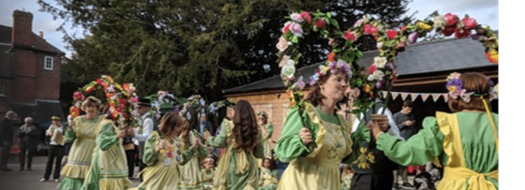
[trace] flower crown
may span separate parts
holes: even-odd
[[[91,96],[87,97],[82,103],[82,107],[83,106],[90,100],[94,101],[95,103],[96,101],[97,106],[102,104],[101,100],[100,100],[97,98],[93,96]]]
[[[310,77],[311,81],[310,82],[310,86],[312,86],[316,84],[318,80],[330,70],[331,74],[334,74],[338,72],[338,71],[342,71],[343,73],[347,74],[349,80],[351,78],[353,73],[352,72],[350,68],[350,65],[345,61],[340,59],[337,61],[327,61],[327,65],[321,65],[320,64],[319,69],[316,69],[316,73]]]
[[[471,96],[478,97],[486,96],[490,96],[490,100],[496,99],[498,98],[497,93],[494,89],[494,83],[488,76],[487,79],[489,82],[491,87],[490,88],[489,93],[483,94],[477,94],[474,92],[467,92],[467,90],[463,88],[463,82],[460,78],[461,74],[456,72],[450,74],[447,78],[447,82],[446,87],[449,91],[449,93],[450,97],[454,99],[461,98],[464,102],[469,103],[471,100]]]

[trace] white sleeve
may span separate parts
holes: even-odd
[[[390,130],[389,128],[388,133],[399,138],[403,140],[405,140],[400,134],[400,133],[399,129],[395,123],[394,119],[393,118],[392,114],[389,109],[386,109],[385,112],[386,116],[387,115],[389,122]],[[381,107],[378,111],[378,113],[382,113],[381,112],[383,108]]]
[[[46,134],[48,132],[52,132],[51,129],[53,125],[52,125],[46,130]]]
[[[353,121],[352,132],[355,132],[360,124],[362,119],[361,113],[358,114],[360,115],[356,115],[356,118],[354,122]]]
[[[143,127],[143,134],[138,134],[138,130],[139,129],[135,130],[135,138],[139,141],[143,142],[147,140],[147,139],[150,135],[153,130],[153,124],[154,126],[152,119],[148,118],[144,120]]]

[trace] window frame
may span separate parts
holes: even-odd
[[[44,70],[50,70],[52,71],[54,67],[54,58],[51,56],[45,56],[44,61]],[[47,68],[47,61],[49,57],[51,60],[51,65],[50,69],[48,66]]]

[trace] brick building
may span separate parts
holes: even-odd
[[[463,72],[480,72],[491,78],[496,85],[498,82],[498,65],[489,62],[484,54],[484,48],[480,42],[467,38],[461,39],[447,39],[416,44],[407,47],[406,51],[399,54],[395,61],[398,67],[399,77],[394,83],[392,91],[399,95],[390,99],[388,106],[393,113],[397,112],[401,109],[402,103],[404,98],[414,101],[414,110],[413,112],[416,117],[416,126],[421,127],[422,120],[428,116],[434,115],[436,111],[441,111],[450,112],[444,96],[442,96],[434,101],[427,99],[423,100],[423,96],[413,96],[401,97],[402,91],[413,94],[424,93],[439,93],[443,94],[448,93],[445,87],[447,77],[452,71]],[[271,139],[277,141],[280,137],[285,117],[288,111],[289,97],[286,92],[279,76],[274,76],[262,80],[230,89],[225,90],[225,96],[235,101],[242,99],[249,101],[256,112],[263,111],[267,112],[270,118],[270,122],[274,123],[274,131]],[[310,76],[314,74],[315,70],[324,62],[304,67],[299,69],[305,79],[307,86],[304,90],[306,96],[311,89],[308,85]],[[375,50],[362,53],[365,55],[360,59],[360,65],[364,65],[367,71],[374,58],[380,54]],[[498,112],[498,101],[492,101],[493,111]],[[227,115],[231,117],[232,111],[230,107]]]
[[[29,116],[33,118],[33,123],[38,126],[42,124],[49,123],[52,115],[58,115],[65,118],[59,102],[61,58],[66,54],[44,40],[42,31],[38,36],[32,32],[32,21],[33,17],[32,13],[16,10],[13,13],[13,27],[0,25],[0,118],[3,118],[5,114],[8,110],[13,110],[18,113],[18,123],[22,123],[24,118]]]

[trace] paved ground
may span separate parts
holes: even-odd
[[[18,157],[15,157],[9,161],[8,166],[13,171],[7,172],[0,172],[0,183],[2,187],[1,189],[32,190],[56,190],[58,183],[54,182],[50,180],[46,182],[38,182],[43,176],[45,172],[45,166],[47,161],[47,157],[43,156],[33,157],[32,171],[19,171],[19,161]],[[140,182],[136,179],[131,181],[133,182],[132,187],[138,186]],[[137,173],[139,167],[136,167],[135,176]],[[63,179],[63,177],[60,178]]]
[[[56,190],[58,183],[52,181],[52,180],[45,182],[38,182],[43,176],[45,172],[45,165],[47,161],[47,157],[43,156],[37,156],[33,158],[33,162],[32,171],[19,171],[19,162],[18,157],[14,157],[9,161],[8,168],[13,170],[9,172],[0,172],[0,183],[2,187],[1,189],[32,190]],[[131,187],[136,187],[140,183],[138,179],[134,179]],[[412,182],[413,180],[413,176],[409,176],[409,181]],[[135,167],[135,177],[139,168]],[[403,190],[409,190],[414,188],[400,188]]]

